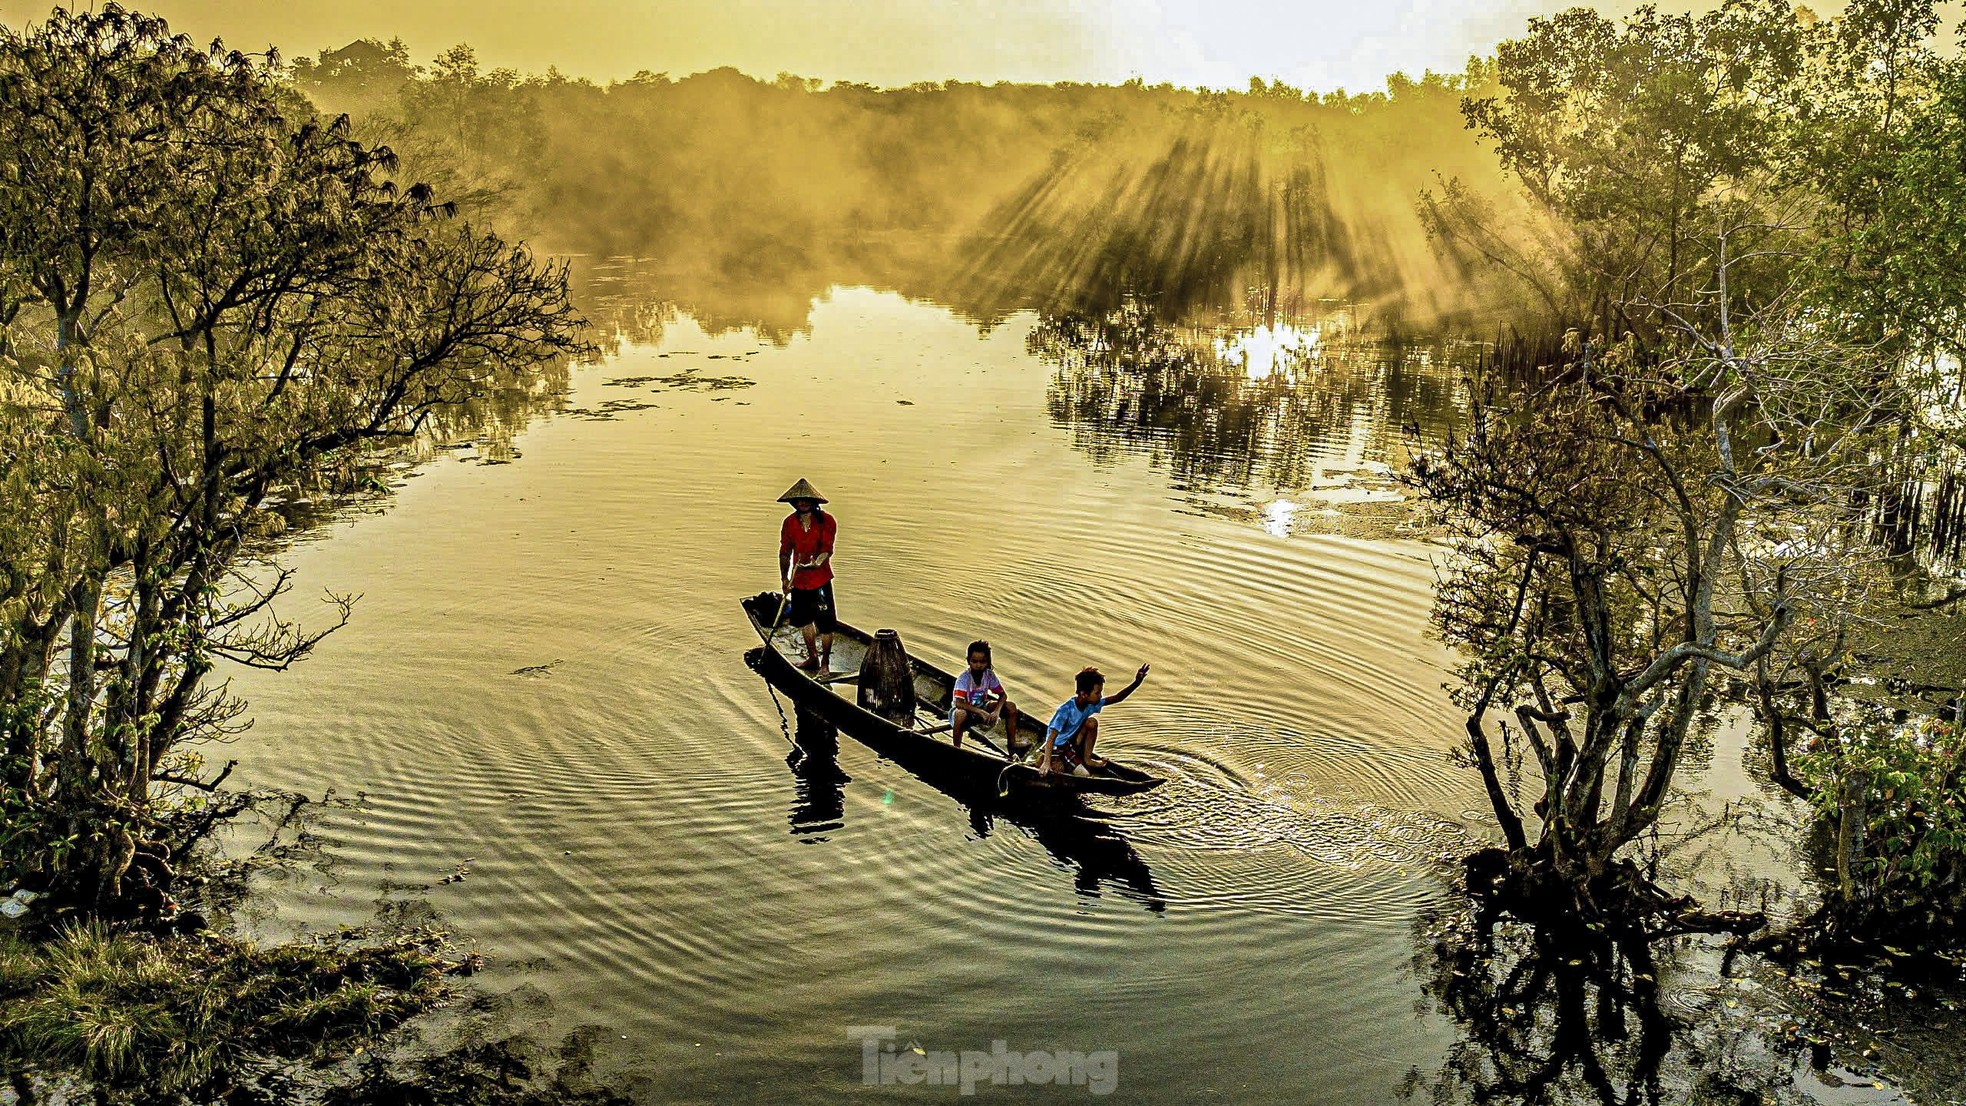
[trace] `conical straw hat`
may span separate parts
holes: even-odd
[[[829,501],[819,493],[808,480],[801,478],[790,488],[778,498],[779,502],[789,503],[799,499],[810,499],[822,504]]]

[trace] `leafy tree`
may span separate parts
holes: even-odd
[[[396,97],[405,84],[418,76],[421,71],[411,60],[406,46],[399,37],[387,43],[372,39],[362,39],[338,49],[322,49],[314,59],[298,58],[292,64],[291,76],[295,87],[312,97],[347,107],[373,110]]]
[[[536,264],[525,249],[449,216],[425,187],[396,188],[391,153],[351,140],[345,120],[320,121],[276,84],[270,61],[173,36],[163,21],[107,5],[98,14],[58,12],[29,32],[0,31],[0,318],[0,442],[6,445],[0,539],[8,567],[0,594],[0,721],[5,724],[6,867],[89,909],[158,909],[169,891],[172,857],[209,830],[220,809],[207,803],[219,780],[199,776],[195,745],[238,726],[242,706],[208,678],[220,659],[280,669],[303,657],[323,634],[273,614],[289,576],[260,554],[279,497],[332,471],[365,446],[412,438],[433,420],[499,390],[534,387],[537,366],[579,346],[562,270]]]
[[[1754,920],[1697,915],[1690,903],[1657,890],[1623,854],[1657,825],[1717,668],[1746,673],[1783,643],[1798,620],[1830,615],[1867,573],[1869,548],[1846,540],[1841,507],[1870,474],[1871,439],[1820,421],[1864,401],[1849,388],[1838,353],[1798,338],[1795,321],[1764,313],[1738,318],[1719,313],[1730,325],[1715,337],[1683,329],[1671,346],[1627,340],[1607,346],[1573,333],[1565,364],[1549,378],[1512,384],[1492,380],[1464,435],[1415,463],[1414,480],[1440,512],[1456,546],[1436,599],[1435,626],[1467,658],[1462,672],[1470,750],[1507,842],[1507,892],[1526,911],[1576,912],[1627,926],[1753,928]],[[1534,802],[1523,806],[1505,779],[1486,727],[1491,711],[1512,719],[1533,758]],[[1720,295],[1728,290],[1725,267],[1715,274]]]
[[[1888,729],[1848,725],[1827,689],[1858,671],[1853,641],[1881,617],[1910,613],[1924,574],[1892,558],[1908,548],[1876,539],[1876,519],[1915,520],[1944,415],[1933,398],[1960,386],[1949,338],[1965,303],[1942,261],[1960,231],[1938,196],[1955,174],[1963,118],[1947,99],[1957,66],[1930,51],[1931,4],[1859,2],[1834,24],[1800,17],[1784,4],[1736,1],[1704,16],[1666,16],[1646,8],[1619,26],[1586,11],[1533,22],[1529,36],[1500,50],[1498,97],[1470,99],[1467,109],[1563,241],[1554,290],[1598,305],[1555,362],[1517,376],[1493,372],[1469,432],[1415,471],[1458,541],[1436,605],[1437,629],[1464,650],[1470,760],[1481,773],[1507,842],[1501,883],[1524,909],[1575,909],[1669,930],[1695,924],[1744,929],[1753,919],[1703,917],[1645,881],[1626,855],[1655,822],[1718,670],[1752,678],[1770,731],[1775,780],[1818,803],[1839,842],[1834,914],[1885,919],[1881,896],[1946,894],[1938,883],[1855,879],[1871,858],[1950,846],[1944,832],[1910,841],[1877,803],[1879,765],[1892,765],[1897,795],[1914,773]],[[1519,807],[1483,719],[1502,712],[1534,756],[1535,802]],[[1788,737],[1803,736],[1793,769]]]
[[[1545,303],[1559,316],[1573,321],[1608,300],[1624,305],[1636,294],[1676,297],[1684,280],[1701,281],[1711,271],[1712,259],[1688,254],[1710,240],[1714,213],[1743,191],[1762,188],[1779,148],[1804,51],[1802,28],[1783,0],[1731,0],[1700,15],[1666,13],[1646,4],[1621,24],[1582,7],[1530,22],[1527,34],[1498,46],[1495,94],[1467,97],[1463,109],[1470,127],[1492,142],[1502,166],[1519,182],[1535,214],[1498,237],[1492,209],[1454,183],[1422,200],[1436,233],[1448,244],[1502,262],[1535,286]],[[1626,313],[1621,328],[1648,322]],[[1560,240],[1550,242],[1545,227],[1560,228]],[[1735,280],[1745,283],[1744,267],[1736,266]]]

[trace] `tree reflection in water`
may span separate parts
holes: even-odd
[[[1781,1031],[1779,1010],[1751,1011],[1735,1000],[1674,1002],[1660,982],[1687,968],[1676,955],[1642,941],[1613,941],[1580,926],[1522,924],[1455,905],[1423,918],[1417,929],[1415,967],[1427,1005],[1454,1021],[1457,1033],[1441,1069],[1430,1078],[1415,1068],[1401,1094],[1407,1102],[1520,1104],[1526,1106],[1676,1106],[1680,1104],[1817,1103],[1842,1079],[1808,1070],[1827,1061]],[[1864,1102],[1904,1101],[1863,1081]]]
[[[1075,445],[1100,461],[1138,452],[1171,469],[1176,488],[1191,493],[1321,491],[1328,503],[1368,502],[1399,498],[1392,475],[1413,440],[1437,440],[1453,427],[1465,401],[1457,359],[1472,354],[1474,346],[1443,342],[1415,345],[1373,335],[1343,312],[1296,326],[1273,317],[1176,325],[1143,298],[1131,298],[1109,312],[1044,315],[1028,341],[1032,352],[1056,367],[1047,402],[1052,420],[1073,429]],[[1332,473],[1357,473],[1357,478],[1331,480]]]

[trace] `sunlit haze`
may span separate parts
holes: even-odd
[[[1115,82],[1135,77],[1192,86],[1239,87],[1255,75],[1315,90],[1379,88],[1388,72],[1460,71],[1467,58],[1520,31],[1526,19],[1570,6],[1563,0],[1389,0],[1379,3],[1327,0],[893,0],[874,4],[793,0],[570,0],[429,0],[411,5],[389,0],[270,3],[235,0],[152,0],[135,6],[167,17],[175,28],[201,39],[217,36],[244,50],[276,45],[289,56],[309,55],[362,38],[402,38],[419,61],[462,41],[473,45],[484,65],[539,73],[554,65],[566,74],[606,82],[645,70],[679,75],[727,65],[766,79],[779,73],[889,85],[940,79]],[[14,26],[46,15],[46,0],[0,0],[0,19]],[[1620,0],[1599,9],[1619,13],[1636,5]]]

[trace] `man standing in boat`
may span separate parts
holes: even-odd
[[[822,674],[829,670],[831,646],[836,623],[832,582],[834,575],[831,562],[837,527],[834,518],[821,508],[827,501],[808,481],[802,477],[777,500],[791,504],[794,510],[782,523],[779,559],[780,577],[784,584],[790,620],[802,633],[807,653],[797,668]]]
[[[994,726],[1001,718],[1005,723],[1005,739],[1008,747],[1014,751],[1017,743],[1016,733],[1017,711],[993,669],[990,645],[987,641],[978,640],[970,644],[967,651],[967,666],[953,684],[951,708],[951,728],[953,744],[960,747],[965,729],[972,726],[979,730]]]
[[[1096,668],[1086,667],[1076,676],[1076,694],[1058,707],[1049,724],[1039,763],[1041,772],[1051,773],[1055,759],[1063,770],[1082,777],[1108,763],[1093,753],[1098,731],[1098,721],[1094,716],[1105,706],[1120,703],[1142,684],[1149,673],[1150,665],[1142,665],[1131,683],[1111,697],[1103,697],[1104,677]]]

